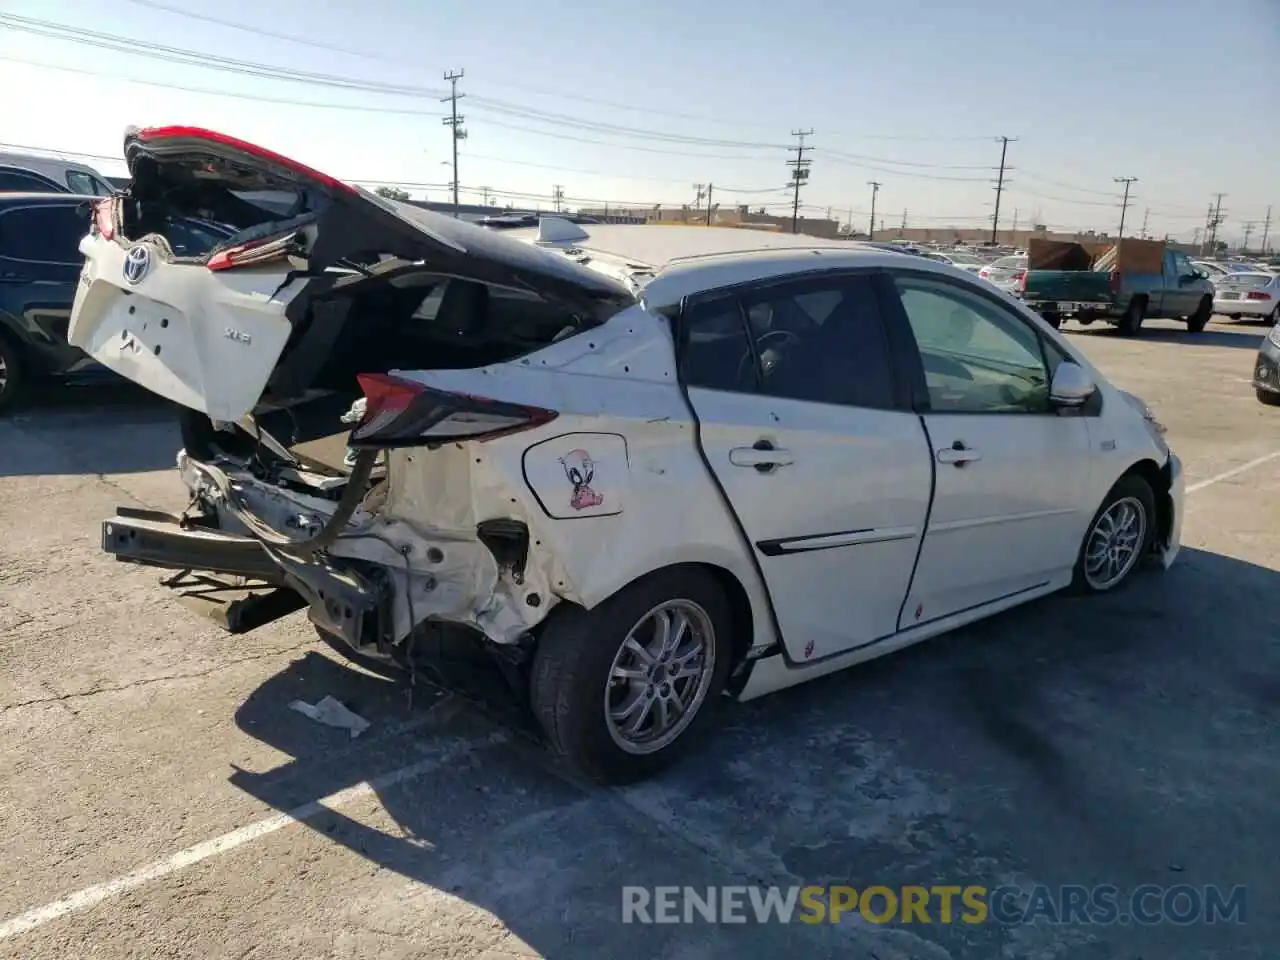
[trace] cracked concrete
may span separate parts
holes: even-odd
[[[792,955],[913,960],[1272,959],[1280,937],[1273,900],[1280,674],[1280,614],[1273,603],[1280,566],[1280,460],[1200,490],[1188,501],[1184,555],[1171,571],[1099,600],[1051,599],[851,671],[723,712],[720,727],[686,764],[651,782],[621,791],[587,789],[567,779],[524,739],[458,757],[439,770],[376,791],[1,942],[0,957],[59,960],[66,957],[365,958],[563,957],[684,960]],[[156,572],[113,563],[99,552],[99,524],[120,501],[179,510],[184,496],[170,469],[177,440],[162,405],[69,395],[0,426],[0,765],[0,922],[139,868],[493,732],[494,722],[421,686],[412,710],[401,687],[338,660],[298,614],[243,637],[228,637],[167,597]],[[1248,926],[879,925],[860,920],[833,926],[621,925],[621,886],[781,883],[977,884],[1246,884]],[[1260,328],[1213,325],[1214,338],[1179,341],[1157,321],[1153,338],[1131,342],[1091,331],[1072,334],[1116,381],[1152,403],[1195,484],[1280,447],[1280,416],[1256,404],[1244,383]],[[374,724],[357,742],[288,710],[290,700],[337,696]]]

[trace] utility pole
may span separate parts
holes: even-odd
[[[995,139],[1002,143],[1001,157],[997,184],[995,188],[996,194],[991,241],[994,245],[997,241],[1001,195],[1005,187],[1005,180],[1007,147],[1010,142],[1016,142],[1017,138],[1003,136]]]
[[[880,182],[868,181],[868,185],[872,187],[871,208],[869,223],[869,240],[873,240],[875,231],[875,213],[876,199],[878,192],[882,185]]]
[[[1144,215],[1142,229],[1141,233],[1142,239],[1148,239],[1148,226],[1150,210],[1149,207],[1144,209]]]
[[[807,148],[805,144],[805,138],[813,134],[813,130],[793,130],[791,135],[797,138],[797,145],[787,150],[796,154],[796,159],[785,162],[792,168],[793,193],[793,207],[792,230],[793,234],[798,233],[798,216],[800,189],[808,180],[811,161],[803,158]]]
[[[1012,225],[1013,242],[1017,244],[1017,234],[1019,222],[1019,209],[1015,206]]]
[[[907,227],[907,220],[908,210],[904,207],[900,230],[900,239],[905,238],[905,231]]]
[[[443,124],[451,128],[452,150],[452,168],[453,172],[452,191],[453,213],[456,219],[459,211],[458,141],[467,137],[466,129],[460,125],[465,118],[457,113],[457,101],[465,95],[457,92],[457,83],[464,75],[465,71],[460,70],[456,72],[446,72],[443,78],[451,83],[451,93],[449,97],[441,98],[441,102],[449,102],[451,106],[450,116],[443,118]]]
[[[1263,237],[1261,242],[1262,252],[1265,255],[1267,251],[1267,241],[1269,233],[1269,229],[1271,218],[1271,206],[1268,206],[1264,223]]]
[[[1123,239],[1123,231],[1129,198],[1130,188],[1132,183],[1137,182],[1138,178],[1134,177],[1114,177],[1114,182],[1124,184],[1124,192],[1122,204],[1122,209],[1117,239]]]
[[[701,208],[701,202],[705,192],[705,184],[693,184],[695,191],[695,200],[694,209],[697,210]]]
[[[713,210],[712,201],[713,184],[708,182],[706,190],[707,207],[706,212],[706,218],[705,222],[706,226],[711,226],[712,222],[712,214]]]
[[[557,184],[553,186],[553,192],[552,196],[554,211],[558,213],[562,211],[562,205],[564,197],[563,187]]]
[[[1217,253],[1217,228],[1225,219],[1221,213],[1221,204],[1225,193],[1217,193],[1215,196],[1216,200],[1211,227],[1210,251],[1212,255]]]
[[[493,200],[493,196],[490,187],[486,186],[481,186],[482,196],[482,202],[484,206],[490,206]]]
[[[1243,244],[1241,252],[1247,255],[1249,248],[1249,239],[1257,222],[1255,221],[1248,221],[1243,224]]]
[[[1205,224],[1204,224],[1200,249],[1201,256],[1205,255],[1214,216],[1214,206],[1211,201],[1208,206]]]

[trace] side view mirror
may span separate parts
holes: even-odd
[[[1097,386],[1092,377],[1082,366],[1065,360],[1058,367],[1054,374],[1050,387],[1050,404],[1060,407],[1073,407],[1082,405],[1097,391]]]

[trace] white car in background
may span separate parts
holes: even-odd
[[[380,198],[250,144],[187,127],[129,131],[124,150],[135,179],[125,194],[97,206],[69,337],[105,365],[185,407],[178,465],[193,502],[184,519],[125,508],[103,524],[104,549],[125,561],[262,579],[298,593],[319,629],[354,651],[410,665],[417,636],[476,638],[506,666],[515,696],[526,696],[553,749],[584,773],[607,782],[637,780],[670,760],[724,694],[746,700],[880,655],[1066,587],[1099,594],[1125,584],[1146,556],[1170,564],[1179,548],[1184,481],[1152,415],[1036,316],[961,270],[848,242],[710,228],[576,225],[545,218],[535,230],[498,233]],[[239,233],[195,259],[170,256],[163,225],[195,208]],[[240,199],[248,187],[293,196],[292,218]]]
[[[982,258],[969,254],[956,252],[924,251],[921,256],[935,261],[948,264],[970,273],[979,273],[986,263]]]
[[[1013,292],[1018,288],[1025,275],[1028,263],[1028,258],[1025,254],[1002,257],[995,260],[979,269],[978,277],[1007,292]]]
[[[1267,318],[1273,323],[1280,322],[1280,276],[1272,273],[1256,272],[1237,272],[1214,279],[1214,313],[1228,316],[1235,321],[1244,318]]]

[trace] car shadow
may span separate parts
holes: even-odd
[[[1265,336],[1265,331],[1259,332],[1259,328],[1245,329],[1235,329],[1207,328],[1199,334],[1190,333],[1182,326],[1158,326],[1144,325],[1137,336],[1130,339],[1136,342],[1149,341],[1207,346],[1232,347],[1256,351]],[[1104,324],[1092,324],[1086,327],[1070,322],[1063,331],[1079,337],[1124,337],[1117,328]]]
[[[326,808],[305,819],[306,829],[418,886],[384,888],[386,923],[402,927],[404,911],[437,911],[443,895],[492,916],[538,955],[619,958],[769,956],[805,940],[807,956],[852,955],[831,926],[620,925],[621,885],[982,883],[989,887],[1020,880],[1080,884],[1244,884],[1257,899],[1272,881],[1272,851],[1256,830],[1273,816],[1280,732],[1280,615],[1263,602],[1280,588],[1277,570],[1186,547],[1174,568],[1102,597],[1050,597],[861,666],[746,704],[725,704],[717,730],[682,763],[646,784],[620,790],[583,786],[554,766],[531,738],[435,687],[419,683],[416,707],[408,708],[404,686],[310,653],[254,690],[235,716],[239,728],[290,758],[272,771],[233,774],[234,785],[278,810],[296,810],[315,800],[371,781],[382,809],[375,818]],[[1192,955],[1275,944],[1280,924],[1254,910],[1248,924],[1090,928],[1115,954]],[[916,938],[915,956],[928,940],[956,958],[1027,954],[1029,933],[1015,926],[936,924],[880,927],[875,936]],[[313,702],[330,693],[373,721],[372,730],[356,741],[287,709],[295,697]],[[387,780],[388,770],[417,770],[412,781]],[[361,890],[361,903],[377,902],[378,890]]]
[[[0,434],[4,439],[4,452],[0,459],[0,477],[80,473],[106,475],[144,472],[171,468],[181,443],[174,404],[127,381],[96,379],[50,383],[33,388],[15,407],[0,415]]]

